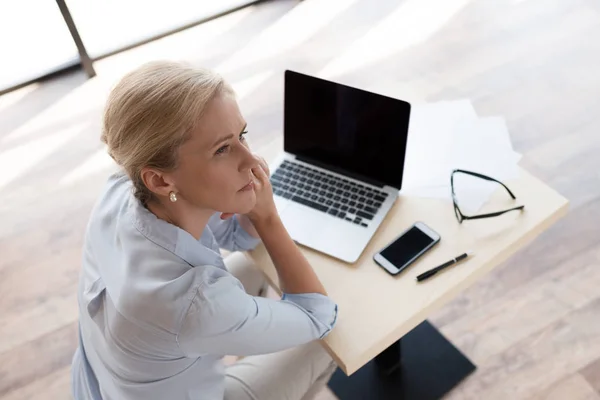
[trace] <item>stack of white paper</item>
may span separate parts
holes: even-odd
[[[469,100],[458,100],[427,104],[413,105],[411,116],[404,171],[402,193],[416,196],[442,198],[451,201],[450,175],[453,169],[463,169],[487,175],[501,181],[509,180],[518,176],[517,164],[521,156],[513,150],[509,133],[503,118],[499,117],[479,118]],[[461,210],[469,214],[477,212],[499,185],[479,179],[457,174],[455,178],[455,187]]]

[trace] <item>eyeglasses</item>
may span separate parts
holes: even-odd
[[[490,213],[471,216],[464,215],[461,211],[457,203],[457,201],[454,186],[454,175],[457,173],[461,173],[483,179],[488,181],[492,181],[497,183],[503,186],[511,197],[512,199],[516,199],[515,195],[508,189],[508,187],[501,182],[493,178],[475,172],[458,169],[452,170],[451,179],[451,187],[454,210],[457,219],[460,224],[465,220],[470,220],[487,218],[494,217],[498,216],[511,211],[520,210],[524,210],[524,205],[522,205],[501,211]]]

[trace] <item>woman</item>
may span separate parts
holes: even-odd
[[[105,110],[102,139],[124,172],[111,176],[92,213],[86,233],[79,290],[80,342],[72,364],[74,399],[196,399],[248,399],[261,400],[310,399],[327,382],[336,366],[316,340],[330,333],[337,317],[337,306],[328,297],[316,275],[283,226],[275,208],[266,162],[252,154],[245,140],[246,126],[230,86],[213,72],[171,62],[152,62],[126,75],[111,92]],[[240,252],[223,259],[218,248],[234,251],[252,249],[262,240],[276,267],[284,295],[281,300],[256,297],[265,282]],[[232,366],[223,366],[223,355],[248,356]]]

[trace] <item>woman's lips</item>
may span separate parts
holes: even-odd
[[[238,191],[248,191],[253,190],[253,183],[252,181],[249,183],[241,189]]]

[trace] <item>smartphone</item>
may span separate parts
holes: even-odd
[[[440,235],[422,222],[417,222],[402,233],[392,242],[380,251],[374,255],[374,261],[392,275],[396,275],[405,269],[418,259],[422,255],[440,241]]]

